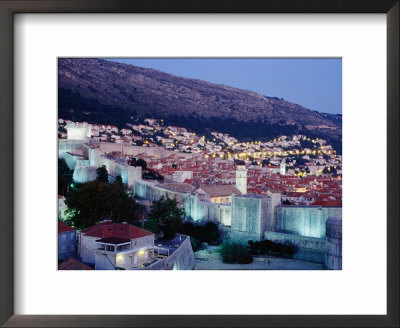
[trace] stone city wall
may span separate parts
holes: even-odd
[[[135,156],[141,154],[148,156],[153,156],[155,157],[169,154],[170,152],[160,147],[149,147],[135,146],[131,146],[126,144],[108,143],[99,143],[99,148],[101,152],[105,153],[116,152],[120,152],[126,155],[131,156]]]
[[[152,201],[159,200],[161,197],[173,199],[176,198],[178,202],[184,203],[182,202],[187,193],[182,193],[165,189],[161,187],[157,186],[152,182],[141,180],[136,180],[134,184],[135,186],[134,191],[135,189],[135,196],[144,199]]]
[[[232,198],[232,216],[231,233],[230,235],[232,240],[245,243],[249,240],[257,241],[262,239],[264,231],[271,229],[273,220],[273,211],[274,207],[270,196],[252,195],[249,194],[245,195],[239,195]]]
[[[277,206],[275,210],[275,231],[285,233],[294,234],[307,237],[325,238],[326,229],[325,225],[326,221],[329,216],[341,216],[342,211],[342,207],[330,207],[308,206]]]
[[[245,231],[239,231],[232,228],[231,228],[228,235],[230,240],[234,241],[235,242],[240,243],[244,245],[248,245],[248,241],[250,240],[254,241],[258,241],[262,240],[262,235]]]
[[[232,230],[233,230],[255,234],[261,234],[260,227],[261,203],[261,198],[255,198],[239,196],[240,197],[232,197]]]
[[[288,243],[298,247],[298,252],[292,258],[313,262],[320,263],[324,263],[325,253],[325,248],[326,242],[325,238],[321,238],[305,237],[297,235],[267,231],[264,234],[264,239],[283,244]]]
[[[134,188],[135,182],[142,179],[142,167],[136,167],[125,164],[119,163],[114,160],[103,155],[99,155],[98,162],[99,166],[105,165],[107,169],[109,175],[115,178],[119,175],[121,176],[123,183],[127,184],[129,188]]]
[[[182,205],[185,211],[186,217],[196,222],[204,222],[211,221],[226,226],[230,226],[231,222],[231,206],[227,204],[220,204],[199,200],[197,195],[193,194],[171,191],[155,185],[154,183],[141,180],[135,182],[135,195],[140,198],[152,201],[158,200],[162,197],[176,198]]]
[[[326,236],[325,265],[328,269],[335,270],[342,270],[342,217],[329,217],[326,222]]]
[[[82,157],[81,156],[77,156],[67,152],[65,152],[59,154],[59,158],[64,159],[67,165],[70,170],[74,170],[78,159],[82,159]]]
[[[190,237],[182,235],[186,239],[182,243],[170,256],[166,258],[156,262],[150,266],[140,269],[143,270],[193,270],[195,266],[196,262],[193,251],[191,246]]]
[[[110,176],[110,181],[114,180],[116,176],[120,175],[122,179],[123,183],[127,184],[129,188],[134,188],[135,181],[142,179],[142,167],[134,167],[127,164],[119,163],[112,159],[100,154],[96,149],[92,149],[89,147],[85,148],[88,153],[89,159],[85,160],[82,156],[71,154],[67,152],[59,154],[59,158],[64,158],[69,169],[74,170],[73,177],[76,182],[82,183],[96,179],[97,174],[96,171],[98,167],[105,165]]]
[[[197,194],[188,194],[184,199],[184,206],[186,217],[190,217],[193,221],[198,222],[204,222],[211,221],[224,226],[231,226],[231,211],[232,207],[228,204],[220,204],[214,203],[207,201],[201,201]]]
[[[73,174],[73,180],[77,182],[78,183],[82,183],[95,180],[97,177],[97,166],[79,165],[79,161],[78,163],[75,167]]]
[[[60,139],[58,141],[58,153],[60,154],[73,150],[80,149],[84,149],[84,144],[88,143],[89,142],[86,138],[86,140]]]

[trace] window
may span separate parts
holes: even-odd
[[[106,251],[109,251],[114,252],[115,251],[115,247],[110,245],[107,245],[106,247]]]
[[[65,253],[66,251],[66,246],[62,246],[62,253]]]
[[[62,236],[62,241],[66,241],[66,236],[64,233]]]
[[[75,235],[73,232],[70,236],[71,240],[75,239]]]
[[[70,251],[73,252],[75,248],[74,245],[71,245],[70,247]]]

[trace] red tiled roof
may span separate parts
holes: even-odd
[[[342,201],[334,200],[330,200],[332,201],[316,201],[312,203],[310,203],[310,205],[327,206],[325,207],[334,206],[342,206]]]
[[[69,258],[58,265],[58,270],[92,270],[91,268],[79,261],[73,258]]]
[[[60,221],[58,221],[58,233],[64,233],[62,232],[72,231],[77,230],[67,225]]]
[[[108,238],[112,237],[128,239],[130,240],[146,236],[154,235],[150,232],[132,225],[108,222],[103,221],[98,225],[92,226],[81,231],[87,236],[103,238]]]

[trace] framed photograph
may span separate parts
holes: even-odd
[[[398,260],[399,118],[399,1],[313,1],[307,2],[289,1],[206,3],[119,1],[0,1],[2,147],[1,166],[1,278],[0,322],[5,326],[258,326],[390,326],[399,326]]]

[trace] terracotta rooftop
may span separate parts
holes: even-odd
[[[123,223],[113,223],[110,221],[103,221],[99,224],[82,230],[82,233],[86,236],[102,238],[119,238],[126,239],[130,240],[142,237],[147,236],[153,235],[154,234],[148,231],[129,224]]]
[[[92,270],[91,268],[79,261],[73,258],[69,258],[58,265],[58,270]]]
[[[74,231],[77,230],[67,225],[60,221],[58,221],[58,233],[61,233],[70,231]]]
[[[336,200],[332,200],[326,201],[321,200],[310,203],[310,205],[319,206],[323,206],[327,207],[334,206],[342,206],[342,201]]]

